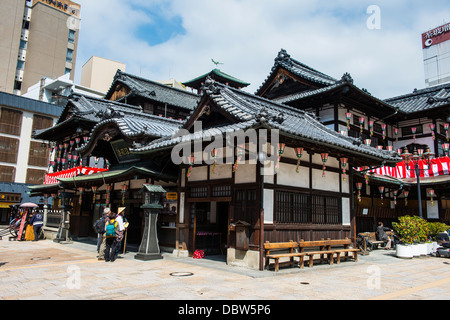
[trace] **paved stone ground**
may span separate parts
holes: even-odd
[[[115,300],[225,300],[363,300],[377,299],[386,300],[450,300],[450,258],[424,257],[407,260],[396,258],[393,251],[377,250],[366,256],[359,256],[359,262],[347,261],[338,265],[316,265],[312,268],[283,268],[277,273],[268,270],[260,271],[227,265],[222,261],[213,257],[198,260],[191,258],[178,258],[169,253],[163,253],[164,260],[144,261],[134,259],[134,252],[129,252],[113,263],[96,260],[96,245],[74,241],[69,244],[61,244],[46,240],[35,242],[8,241],[6,236],[0,243],[0,300],[96,300],[100,299]]]

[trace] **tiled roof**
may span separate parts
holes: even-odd
[[[116,84],[119,82],[124,84],[130,88],[132,94],[163,103],[189,110],[193,110],[198,103],[199,97],[197,94],[180,89],[171,87],[164,84],[146,79],[130,74],[118,70],[116,74],[110,89],[106,95],[106,99],[111,96]]]
[[[170,147],[182,141],[196,140],[207,137],[251,128],[264,127],[279,129],[281,134],[291,137],[309,144],[314,144],[324,149],[329,148],[339,149],[344,153],[353,154],[357,157],[367,157],[377,161],[384,161],[394,164],[400,160],[395,153],[366,146],[360,140],[342,135],[321,124],[313,115],[267,99],[254,95],[208,80],[204,90],[218,107],[235,118],[238,123],[211,128],[202,132],[173,138],[164,138],[156,140],[142,147],[133,149],[136,153]]]
[[[322,86],[327,86],[335,84],[338,80],[332,77],[310,67],[294,59],[283,49],[281,49],[276,58],[273,66],[269,74],[266,79],[257,91],[256,94],[266,85],[267,81],[272,78],[280,67],[281,67],[295,75],[299,77]]]
[[[412,93],[392,98],[385,100],[385,102],[395,107],[398,107],[402,112],[407,113],[411,113],[423,111],[428,110],[439,107],[445,106],[450,104],[450,84],[445,84],[418,90],[416,90]]]
[[[216,68],[211,71],[210,72],[195,78],[189,81],[183,82],[183,85],[192,87],[197,88],[195,87],[200,87],[201,83],[205,81],[208,76],[218,81],[223,82],[227,82],[231,83],[228,85],[235,87],[239,87],[244,88],[251,84],[246,82],[245,82],[224,72],[219,69]]]

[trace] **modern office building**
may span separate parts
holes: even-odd
[[[38,82],[44,77],[57,78],[66,73],[70,73],[70,80],[74,79],[78,39],[78,32],[80,24],[80,5],[69,0],[1,0],[0,6],[0,90],[6,92],[19,95],[26,92],[28,88]]]
[[[450,82],[450,22],[443,25],[423,33],[422,36],[422,42],[425,73],[425,81],[428,86],[434,86]]]
[[[63,108],[57,105],[31,99],[0,91],[0,223],[4,223],[8,221],[8,216],[10,212],[9,205],[11,205],[32,200],[36,202],[40,199],[32,199],[28,197],[27,190],[27,186],[43,183],[45,175],[48,169],[49,149],[49,142],[32,138],[33,130],[38,130],[50,127],[56,122]]]

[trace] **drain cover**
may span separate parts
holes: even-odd
[[[48,260],[52,258],[49,257],[35,257],[33,258],[29,259],[31,260]]]
[[[173,272],[169,274],[172,276],[179,277],[191,276],[194,275],[192,272]]]

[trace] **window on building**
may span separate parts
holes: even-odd
[[[49,153],[47,144],[43,144],[40,142],[33,142],[33,140],[30,144],[29,156],[28,161],[28,165],[44,167],[47,167],[49,158]]]
[[[0,181],[5,182],[14,182],[15,178],[15,167],[9,166],[0,166]]]
[[[413,126],[404,127],[400,130],[402,130],[402,136],[413,136],[414,133],[413,133],[412,129],[415,128],[416,128],[416,135],[424,133],[423,132],[423,126],[421,125],[417,125]]]
[[[73,60],[73,50],[71,49],[67,49],[66,60],[68,62],[72,62]]]
[[[6,108],[1,108],[0,113],[0,133],[10,134],[11,135],[20,136],[22,120],[22,112]]]
[[[38,130],[45,129],[49,128],[53,126],[53,120],[52,118],[38,115],[34,115],[33,118],[33,122],[32,129],[34,130]]]
[[[240,221],[238,220],[244,221],[253,225],[257,223],[259,216],[257,213],[258,209],[258,204],[256,200],[256,189],[236,189],[234,192],[234,221]]]
[[[23,70],[25,65],[25,62],[20,60],[19,61],[18,59],[16,68],[19,70]]]
[[[0,137],[0,162],[15,163],[17,162],[17,155],[18,151],[19,141],[18,139],[1,136]]]
[[[71,73],[72,69],[68,68],[65,68],[65,74]]]
[[[309,202],[308,195],[299,193],[282,191],[276,191],[276,213],[275,218],[276,222],[289,224],[290,223],[308,223],[308,214],[310,205]]]
[[[20,43],[19,48],[22,49],[27,49],[27,41],[21,40],[20,39]]]
[[[27,171],[26,183],[29,184],[43,184],[46,172],[45,170],[29,169]]]
[[[319,195],[311,195],[297,192],[277,191],[276,194],[276,205],[275,209],[274,220],[277,223],[292,224],[308,224],[312,223],[317,224],[340,224],[341,222],[340,216],[339,199],[338,197]]]
[[[75,41],[75,31],[73,30],[69,30],[69,34],[68,41],[70,43],[74,43]]]

